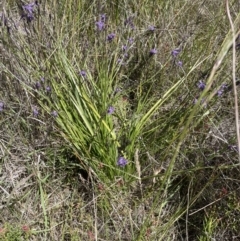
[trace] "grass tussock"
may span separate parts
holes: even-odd
[[[237,104],[238,90],[239,28],[240,24],[239,5],[237,1],[221,2],[215,0],[189,1],[133,1],[129,2],[60,0],[47,1],[43,0],[34,2],[6,1],[1,2],[0,23],[0,83],[0,164],[0,240],[8,241],[19,240],[162,240],[239,240],[239,184],[238,119]]]

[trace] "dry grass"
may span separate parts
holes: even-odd
[[[0,24],[0,84],[0,102],[5,104],[0,112],[0,240],[9,241],[18,240],[60,240],[64,241],[91,240],[177,240],[239,240],[239,168],[235,122],[235,110],[232,83],[232,50],[227,51],[222,63],[212,79],[212,86],[206,95],[209,99],[195,109],[194,101],[202,97],[198,85],[200,80],[206,83],[230,27],[224,2],[205,0],[200,1],[160,2],[156,6],[151,2],[114,3],[106,1],[100,5],[96,0],[91,5],[86,1],[51,1],[42,1],[34,11],[34,20],[29,23],[24,19],[20,20],[22,2],[17,4],[13,1],[1,1]],[[102,140],[99,153],[86,157],[58,123],[70,114],[69,109],[58,109],[58,118],[51,114],[59,97],[46,91],[46,86],[54,87],[54,83],[67,84],[64,80],[73,75],[72,71],[86,70],[88,75],[87,85],[93,105],[100,114],[100,119],[113,126],[118,143],[117,152],[126,155],[129,162],[126,169],[119,169],[113,164],[96,157],[112,157],[112,151],[103,156],[104,148],[112,139]],[[114,65],[123,54],[122,45],[132,36],[136,42],[131,45],[128,59],[123,66]],[[107,32],[96,34],[95,23],[103,12],[107,17]],[[240,10],[237,1],[230,1],[230,13],[234,20]],[[115,106],[114,120],[103,115],[104,111],[110,104]],[[62,66],[59,56],[63,48],[71,70]],[[116,37],[111,43],[103,44],[109,32],[117,32]],[[213,96],[224,83],[228,88],[221,97]],[[119,86],[120,94],[108,96],[110,82],[112,90]],[[125,26],[124,21],[131,16],[134,30]],[[171,51],[177,48],[181,50],[175,61],[172,57]],[[154,47],[159,52],[150,58],[148,51]],[[154,109],[154,105],[165,96],[167,100]],[[103,128],[99,121],[98,132],[94,132],[93,141]],[[236,64],[239,58],[239,47],[236,41]],[[52,105],[43,107],[47,98],[51,98]],[[77,130],[82,124],[72,118]],[[154,33],[149,32],[148,27],[155,25]],[[240,73],[236,65],[236,79]],[[135,127],[143,128],[138,133]],[[182,67],[176,64],[182,60]],[[113,169],[104,169],[104,165]],[[37,89],[37,82],[42,86]],[[36,109],[39,115],[33,114]],[[103,78],[109,82],[101,82]],[[87,145],[87,151],[92,149]]]

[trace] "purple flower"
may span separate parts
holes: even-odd
[[[218,97],[222,96],[222,95],[224,91],[223,89],[219,89],[218,92]]]
[[[182,67],[183,66],[183,62],[182,61],[178,61],[176,64],[178,65],[176,66]]]
[[[30,13],[32,13],[34,9],[34,7],[36,3],[34,2],[32,3],[30,3],[23,6],[23,9]]]
[[[119,157],[117,163],[118,166],[123,167],[126,165],[127,165],[127,160],[123,157]]]
[[[122,58],[117,59],[117,63],[123,66],[127,64],[126,63],[124,60],[124,57]]]
[[[53,110],[55,111],[52,111],[51,115],[54,117],[57,117],[58,115],[57,111]]]
[[[127,45],[123,45],[122,48],[123,51],[125,52],[127,49]]]
[[[4,103],[2,102],[0,102],[0,112],[2,112],[4,108]]]
[[[104,23],[105,23],[106,19],[106,14],[101,14],[100,17],[100,21]]]
[[[198,86],[199,89],[203,91],[205,89],[206,85],[202,80],[200,80]]]
[[[46,89],[47,92],[51,92],[51,87],[49,86],[47,86]]]
[[[171,54],[175,59],[181,51],[179,48],[176,49],[171,52]]]
[[[40,89],[41,87],[41,86],[40,82],[36,82],[35,87],[36,89]]]
[[[113,33],[109,34],[107,37],[107,41],[111,42],[114,38],[115,36],[115,34]]]
[[[153,31],[155,30],[155,27],[154,26],[150,26],[149,25],[148,30]]]
[[[85,78],[87,74],[86,71],[83,70],[79,72],[80,76],[83,76],[81,77]]]
[[[104,29],[105,25],[105,23],[101,21],[99,21],[95,23],[97,27],[98,30],[100,31]]]
[[[115,110],[113,106],[110,106],[107,111],[108,114],[113,114],[114,110]]]
[[[131,45],[132,43],[133,45],[134,39],[130,37],[128,40],[128,41]]]
[[[106,19],[106,13],[104,13],[100,15],[100,17],[101,21],[105,23]]]
[[[37,1],[35,1],[35,2],[24,5],[23,8],[26,13],[26,14],[23,15],[23,17],[26,17],[28,22],[31,22],[34,18],[34,7],[38,5]]]
[[[45,81],[44,77],[42,77],[40,78],[41,82],[44,82]]]
[[[33,116],[36,117],[37,117],[39,113],[37,109],[35,108],[33,108]]]
[[[157,54],[157,50],[155,48],[150,50],[150,55],[154,55]]]
[[[223,93],[227,87],[226,83],[225,85],[224,83],[217,92],[218,96],[218,97],[222,96]]]

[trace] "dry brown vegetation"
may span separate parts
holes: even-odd
[[[3,0],[0,4],[0,186],[0,240],[9,241],[32,240],[60,240],[64,241],[93,240],[146,240],[207,241],[240,240],[239,219],[240,205],[239,186],[239,165],[238,142],[236,137],[234,96],[232,75],[233,71],[232,47],[226,48],[231,29],[226,11],[226,2],[214,0],[152,1],[96,1],[60,0],[31,2]],[[229,4],[232,20],[239,19],[240,2],[232,0]],[[236,40],[236,89],[239,83],[239,36]],[[215,74],[209,75],[220,57],[224,57]],[[118,166],[120,157],[128,162]],[[237,21],[235,27],[238,32],[240,25]]]

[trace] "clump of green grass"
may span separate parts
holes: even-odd
[[[56,239],[57,231],[61,233],[57,239],[75,239],[78,235],[85,239],[144,240],[205,240],[209,235],[216,236],[222,224],[212,226],[213,220],[219,220],[219,216],[208,216],[204,214],[216,201],[224,209],[224,197],[216,198],[219,189],[226,185],[234,186],[228,170],[238,171],[236,164],[237,155],[234,149],[236,143],[234,127],[228,132],[225,125],[230,126],[229,120],[231,105],[225,106],[224,97],[231,102],[231,82],[227,72],[232,64],[230,51],[233,39],[223,7],[216,1],[202,1],[162,2],[157,5],[150,2],[114,3],[108,1],[104,3],[70,0],[57,1],[28,4],[16,6],[12,3],[3,7],[8,10],[3,12],[4,22],[1,29],[3,35],[1,49],[3,90],[0,94],[1,108],[1,126],[8,131],[2,140],[3,160],[9,161],[13,153],[22,158],[28,156],[35,166],[28,165],[21,175],[30,175],[35,189],[35,205],[41,207],[36,233],[44,240]],[[54,198],[54,187],[55,181],[66,190],[73,190],[73,194],[59,193],[62,201],[67,196],[72,198],[66,211]],[[91,214],[85,222],[79,211],[74,212],[74,205]],[[81,180],[83,203],[78,198],[77,179]],[[54,214],[51,204],[60,205],[59,217]],[[231,3],[232,13],[237,12],[236,3]],[[20,192],[24,200],[30,194]],[[80,228],[74,224],[84,222]],[[16,185],[13,177],[10,185]],[[63,214],[66,221],[60,220]],[[235,23],[237,29],[238,19]]]

